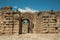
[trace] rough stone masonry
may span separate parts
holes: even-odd
[[[8,6],[0,8],[0,35],[8,35],[17,34],[15,35],[24,34],[31,33],[32,35],[32,33],[36,34],[34,33],[39,34],[60,34],[60,11],[53,11],[55,10],[47,11],[43,11],[31,13],[32,12],[21,12],[17,10],[15,11],[13,11],[11,6]]]

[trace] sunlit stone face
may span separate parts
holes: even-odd
[[[28,24],[29,22],[29,21],[25,19],[25,21],[24,19],[22,23],[24,24]]]

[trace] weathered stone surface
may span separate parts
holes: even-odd
[[[11,7],[4,7],[4,8],[0,9],[0,35],[5,35],[6,34],[7,35],[7,34],[10,35],[10,34],[24,34],[25,33],[26,34],[26,33],[50,34],[51,33],[51,34],[55,34],[56,32],[57,34],[60,33],[60,12],[59,11],[42,11],[42,12],[31,13],[31,12],[20,12],[20,11],[13,11],[13,10],[11,10]],[[6,11],[5,9],[7,9]],[[25,22],[23,23],[23,21]],[[25,20],[25,21],[24,20]],[[28,22],[28,23],[27,23]]]

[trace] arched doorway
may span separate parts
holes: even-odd
[[[30,21],[27,19],[23,19],[22,22],[22,33],[29,33],[29,29]]]
[[[33,33],[33,26],[34,28],[33,23],[34,16],[30,13],[24,13],[22,14],[21,14],[20,18],[21,16],[20,20],[21,19],[19,23],[19,34],[26,33]]]

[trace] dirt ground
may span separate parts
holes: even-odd
[[[7,35],[1,36],[0,35],[0,40],[60,40],[60,34],[21,34],[19,35],[13,35],[7,36],[9,35],[5,36]]]

